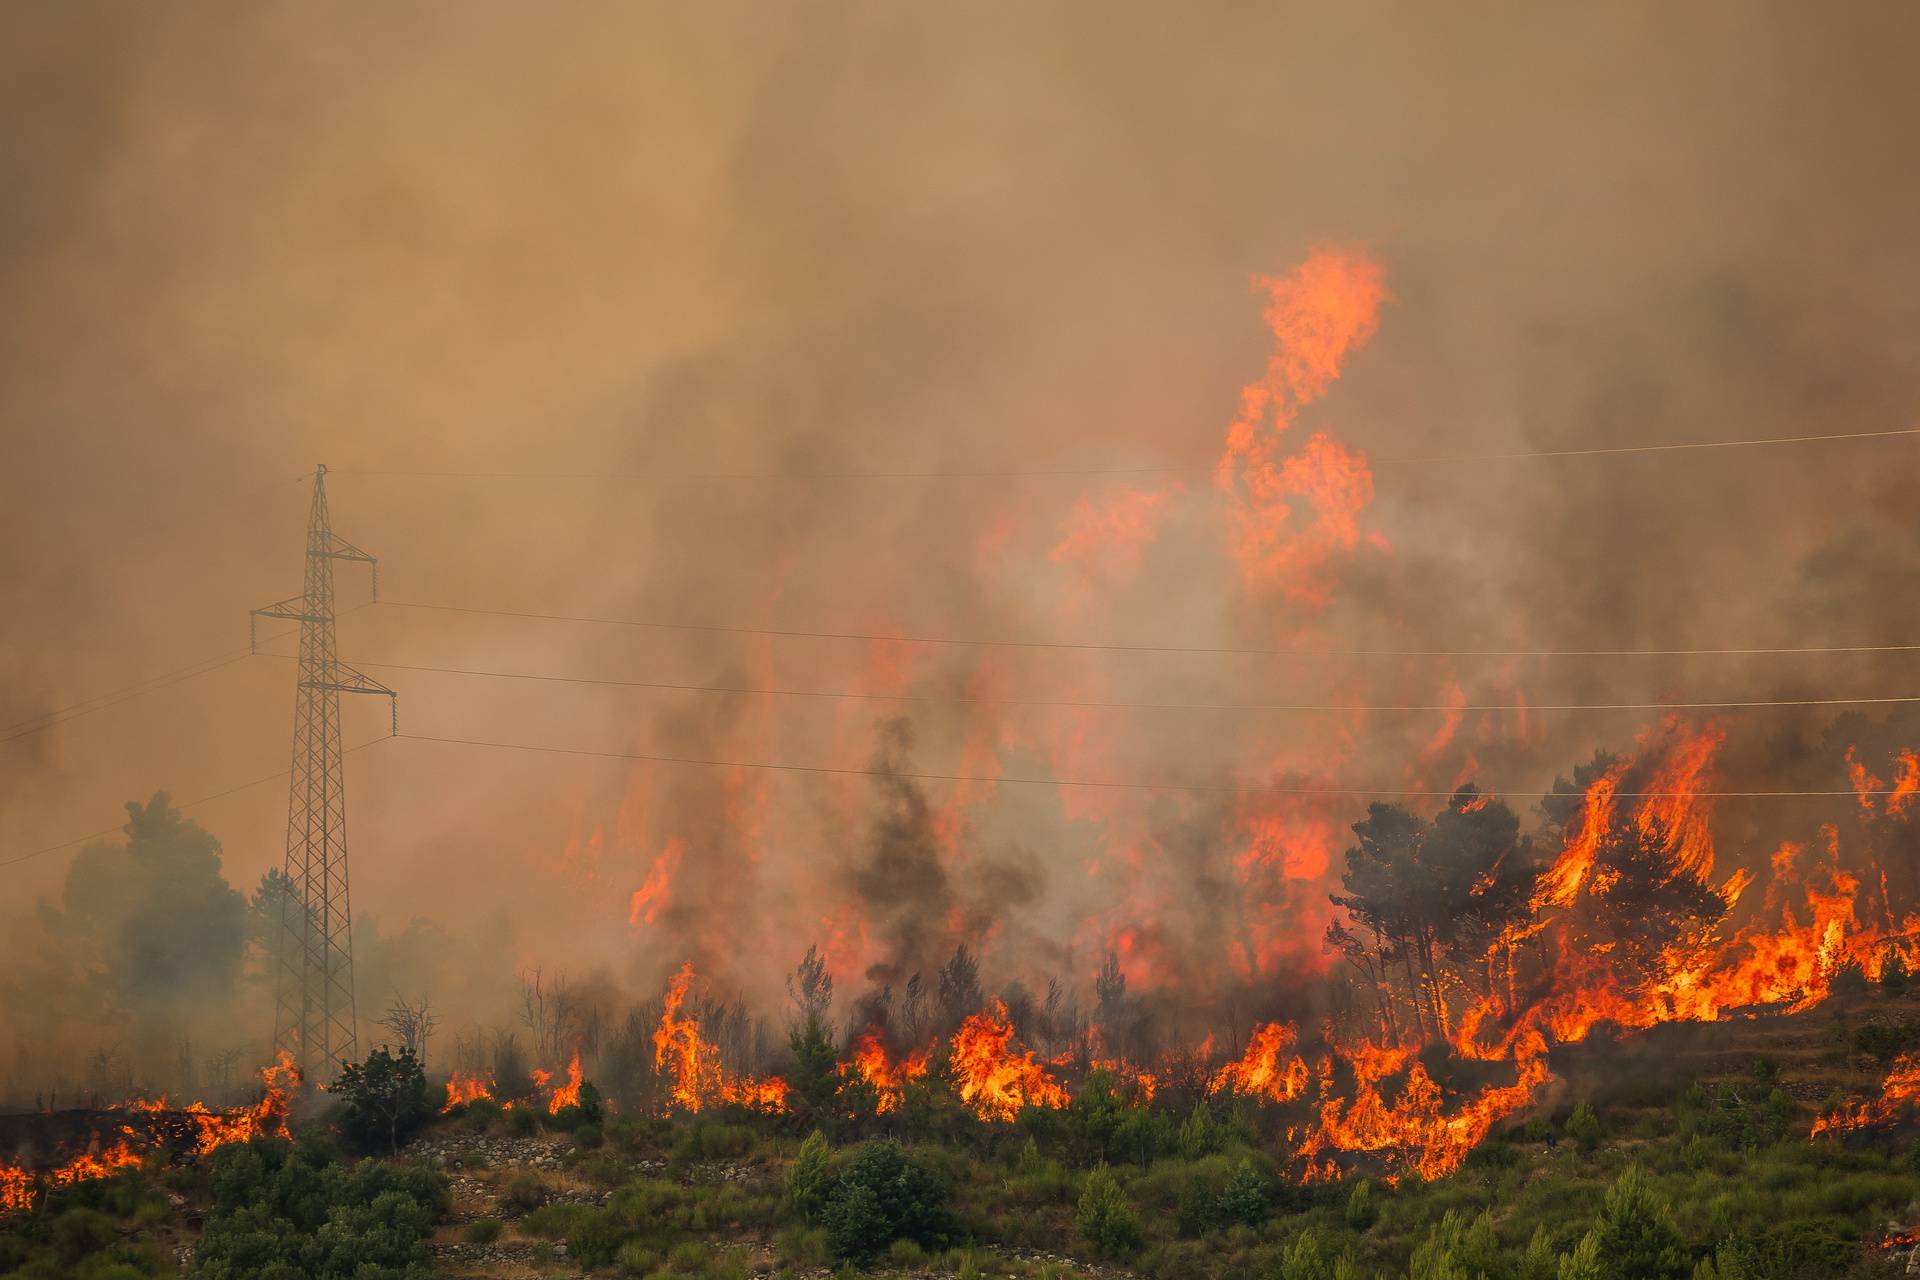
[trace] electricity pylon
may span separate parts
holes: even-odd
[[[369,693],[391,698],[392,730],[397,735],[397,693],[337,661],[335,646],[334,561],[365,561],[372,569],[374,598],[378,598],[376,559],[332,532],[325,487],[325,465],[316,468],[308,528],[304,593],[251,613],[250,629],[263,617],[298,622],[300,635],[289,808],[280,931],[274,950],[277,972],[274,1047],[291,1055],[308,1080],[312,1069],[328,1070],[357,1057],[343,766],[339,715],[341,693]]]

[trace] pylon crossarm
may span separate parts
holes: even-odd
[[[306,611],[306,597],[297,596],[270,606],[249,611],[249,652],[257,652],[257,620],[262,617],[305,623],[326,621]]]
[[[311,613],[306,610],[304,597],[297,596],[288,600],[250,611],[250,616],[302,622],[325,622],[326,618]]]
[[[370,566],[372,598],[378,600],[378,561],[376,557],[335,534],[329,532],[330,544],[320,554],[330,559],[363,562]]]
[[[385,696],[391,699],[391,733],[397,737],[397,692],[355,670],[336,663],[334,679],[330,680],[301,681],[301,687],[318,689],[341,693],[358,693]]]
[[[336,534],[331,534],[332,545],[321,554],[337,560],[349,560],[365,562],[371,564],[376,562],[376,557]]]

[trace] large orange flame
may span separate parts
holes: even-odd
[[[446,1086],[446,1101],[442,1109],[443,1113],[473,1102],[492,1098],[492,1082],[477,1075],[455,1071]]]
[[[579,1050],[575,1049],[567,1069],[567,1082],[554,1088],[548,1100],[547,1111],[551,1114],[558,1114],[564,1107],[579,1105],[583,1076]]]
[[[1224,1066],[1214,1077],[1213,1087],[1277,1102],[1289,1101],[1304,1096],[1309,1085],[1309,1071],[1303,1058],[1293,1051],[1298,1041],[1297,1029],[1291,1025],[1269,1022],[1256,1031],[1241,1058]]]
[[[1060,1108],[1068,1104],[1067,1092],[1028,1051],[1015,1054],[1010,1047],[1015,1032],[1004,1004],[996,1001],[991,1011],[968,1016],[950,1040],[950,1063],[958,1095],[981,1119],[1011,1121],[1024,1106]]]
[[[734,1103],[765,1111],[786,1110],[789,1089],[785,1081],[776,1077],[764,1079],[734,1076],[723,1065],[718,1047],[702,1038],[698,1017],[682,1012],[694,975],[692,963],[687,961],[671,979],[664,1002],[661,1020],[654,1033],[655,1067],[669,1084],[670,1104],[692,1114],[717,1103]]]
[[[841,1076],[862,1080],[874,1090],[877,1111],[883,1115],[900,1107],[907,1082],[927,1074],[930,1052],[925,1047],[897,1061],[889,1056],[878,1032],[870,1028],[856,1038],[850,1047],[848,1060],[838,1065]]]

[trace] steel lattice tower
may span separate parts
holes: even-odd
[[[316,468],[307,537],[303,594],[251,613],[253,617],[297,621],[300,634],[287,836],[284,870],[289,883],[281,904],[281,927],[276,947],[277,991],[274,1046],[290,1054],[308,1080],[312,1069],[332,1070],[339,1062],[357,1058],[340,706],[341,693],[372,693],[392,698],[393,732],[398,733],[396,692],[339,663],[335,652],[334,561],[362,561],[372,567],[374,598],[378,598],[376,559],[331,531],[323,465]]]

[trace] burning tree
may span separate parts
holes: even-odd
[[[1489,944],[1523,912],[1532,878],[1530,846],[1518,836],[1518,817],[1505,805],[1465,785],[1430,822],[1400,807],[1376,803],[1353,829],[1359,843],[1345,853],[1344,894],[1331,897],[1369,937],[1364,943],[1336,923],[1329,937],[1379,989],[1382,1032],[1390,1041],[1400,1036],[1392,983],[1396,972],[1404,981],[1404,995],[1421,1038],[1445,1039],[1453,1030],[1452,992],[1469,985],[1490,993],[1495,979],[1487,959]]]

